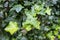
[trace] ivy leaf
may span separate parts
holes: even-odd
[[[48,6],[45,12],[46,13],[49,15],[51,15],[51,10]]]
[[[14,38],[12,38],[12,40],[17,40]]]
[[[23,26],[27,31],[30,31],[32,29],[31,25],[27,25]]]
[[[52,0],[54,5],[55,4],[56,4],[58,0]]]
[[[33,28],[40,29],[40,22],[37,20],[38,19],[29,14],[25,14],[27,15],[27,18],[25,22],[23,22],[23,28],[24,28],[28,31],[29,31]]]
[[[60,25],[56,25],[56,30],[60,30]]]
[[[60,39],[60,35],[58,35],[58,39]]]
[[[58,30],[54,31],[54,35],[58,35],[58,31],[56,31]]]
[[[23,28],[27,30],[28,31],[30,31],[32,28],[30,24],[30,21],[26,20],[26,22],[23,22]]]
[[[17,23],[12,21],[10,21],[9,24],[4,30],[8,32],[12,35],[19,29]]]
[[[23,36],[21,39],[22,40],[27,40],[27,38]]]
[[[32,3],[33,2],[25,1],[24,2],[24,6],[30,6]]]
[[[50,38],[50,40],[54,40],[55,37],[54,36],[52,33],[52,31],[50,31],[47,35],[48,38]]]
[[[22,10],[23,6],[21,5],[15,5],[14,7],[10,9],[10,11],[14,10],[18,13]]]
[[[42,11],[43,5],[39,5],[35,4],[34,7],[34,8],[38,13],[41,9]]]
[[[53,36],[51,36],[51,40],[54,40],[55,37]]]

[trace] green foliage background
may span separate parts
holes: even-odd
[[[60,40],[60,0],[0,0],[0,40]]]

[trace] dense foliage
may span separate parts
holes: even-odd
[[[0,40],[60,40],[60,0],[0,0]]]

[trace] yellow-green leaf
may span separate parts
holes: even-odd
[[[8,32],[12,35],[19,29],[17,23],[17,22],[10,21],[8,25],[4,30]]]
[[[60,39],[60,35],[58,35],[58,39]]]
[[[28,32],[29,31],[33,28],[30,27],[32,26],[30,25],[25,28]]]
[[[51,40],[54,40],[55,37],[53,36],[51,36]]]
[[[45,12],[46,13],[49,15],[51,15],[51,10],[48,6]]]
[[[54,31],[54,35],[58,35],[58,31],[56,31],[58,30]]]

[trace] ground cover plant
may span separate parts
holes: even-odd
[[[0,40],[60,40],[60,0],[0,0]]]

